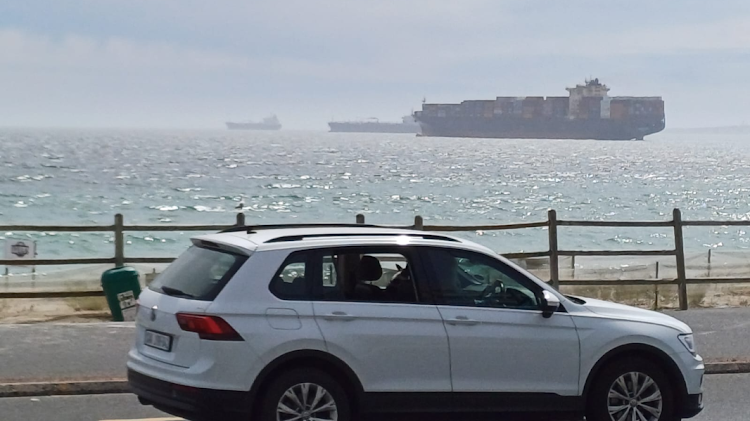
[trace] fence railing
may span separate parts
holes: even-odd
[[[422,216],[416,216],[413,225],[391,227],[440,232],[466,232],[511,230],[546,227],[548,232],[548,251],[503,253],[505,257],[514,259],[549,258],[549,283],[558,290],[561,285],[619,286],[624,285],[676,285],[678,290],[679,309],[688,309],[687,284],[712,283],[750,283],[750,277],[716,277],[688,278],[686,272],[683,228],[693,226],[750,226],[750,221],[683,221],[680,209],[674,209],[671,221],[605,221],[559,220],[555,210],[549,210],[546,221],[512,224],[490,225],[425,225]],[[232,227],[245,225],[245,215],[239,212],[233,225],[125,225],[122,214],[115,215],[114,225],[90,226],[56,226],[18,225],[0,226],[0,231],[29,232],[114,232],[114,256],[110,258],[37,259],[20,261],[0,259],[0,265],[12,266],[17,265],[32,266],[55,265],[111,264],[117,267],[132,263],[171,263],[176,257],[127,257],[125,253],[125,232],[143,231],[152,232],[179,231],[217,231]],[[674,256],[676,260],[676,277],[672,279],[638,279],[602,280],[560,279],[559,269],[561,256],[571,257],[584,256]],[[663,250],[559,250],[558,230],[560,226],[581,227],[636,228],[651,227],[672,228],[674,233],[674,248]],[[86,297],[103,295],[101,291],[54,292],[0,292],[0,298],[11,298]],[[356,223],[365,224],[365,215],[357,214]]]

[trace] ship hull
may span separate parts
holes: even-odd
[[[273,125],[275,124],[251,123],[237,123],[227,122],[226,125],[227,129],[232,130],[281,130],[281,125],[279,124]]]
[[[607,140],[643,140],[644,136],[659,132],[664,129],[665,125],[664,119],[660,117],[644,117],[625,120],[601,119],[536,118],[528,119],[513,117],[495,117],[491,118],[473,117],[444,117],[416,116],[421,128],[421,136],[448,137],[506,138],[537,139],[584,139]]]
[[[351,123],[345,122],[330,122],[328,124],[331,132],[346,132],[350,133],[354,132],[363,133],[404,133],[415,134],[420,131],[420,126],[416,124],[390,123],[370,122],[355,122]]]

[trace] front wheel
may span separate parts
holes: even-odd
[[[638,359],[626,359],[615,361],[604,368],[592,385],[587,404],[587,421],[675,421],[674,412],[674,402],[670,383],[663,370],[648,360]]]
[[[320,370],[312,369],[295,369],[283,373],[270,383],[260,402],[260,421],[351,421],[349,398],[343,388],[330,376]]]

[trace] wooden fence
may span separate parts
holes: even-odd
[[[549,259],[549,283],[556,288],[565,285],[619,286],[624,285],[676,285],[678,289],[679,309],[688,309],[688,284],[709,283],[750,283],[750,277],[733,277],[687,278],[686,272],[683,227],[698,226],[750,226],[750,221],[682,221],[680,209],[674,209],[672,221],[604,221],[558,220],[555,210],[549,210],[547,221],[498,225],[464,225],[458,226],[436,225],[425,225],[422,216],[416,216],[412,226],[388,226],[392,228],[404,228],[440,232],[465,232],[511,230],[547,227],[549,250],[536,252],[506,253],[505,257],[513,259],[525,259],[545,257]],[[18,232],[114,232],[114,257],[108,258],[40,259],[22,261],[23,266],[102,264],[111,264],[117,267],[133,263],[171,263],[175,257],[125,257],[125,232],[204,231],[216,231],[245,224],[245,214],[238,213],[234,225],[125,225],[122,214],[115,215],[114,225],[94,226],[49,226],[27,225],[0,226],[0,230]],[[561,256],[575,257],[580,256],[675,256],[677,277],[673,279],[584,280],[559,279],[559,260]],[[558,246],[558,230],[560,226],[583,227],[636,228],[651,227],[672,228],[674,232],[674,248],[665,250],[561,250]],[[103,296],[102,290],[54,292],[1,292],[0,298],[50,298]],[[22,263],[14,260],[0,260],[0,265],[12,266]],[[365,224],[365,216],[360,214],[355,217],[358,224]]]

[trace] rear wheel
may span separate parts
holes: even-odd
[[[332,377],[317,369],[295,369],[281,374],[269,384],[260,402],[259,414],[262,421],[351,421],[351,408],[347,394],[341,386]]]
[[[592,385],[587,404],[587,421],[675,421],[673,396],[670,383],[665,373],[655,364],[645,359],[624,359],[615,361],[604,368]]]

